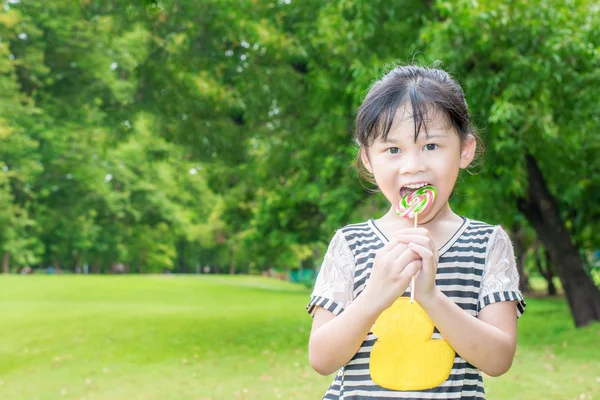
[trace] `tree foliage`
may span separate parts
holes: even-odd
[[[55,265],[76,270],[86,263],[99,272],[124,263],[130,271],[149,272],[170,269],[183,272],[208,263],[232,270],[259,270],[271,267],[293,268],[317,263],[336,227],[382,213],[383,198],[369,195],[363,188],[352,165],[357,151],[351,139],[355,112],[372,81],[397,63],[440,64],[462,82],[473,117],[485,142],[486,156],[477,176],[461,176],[453,202],[460,213],[510,227],[525,223],[535,227],[530,196],[531,164],[539,170],[566,236],[583,258],[599,247],[599,124],[596,88],[600,83],[599,9],[590,1],[525,2],[473,1],[393,2],[354,0],[289,2],[167,1],[110,2],[95,0],[6,2],[0,18],[0,243],[6,266]]]

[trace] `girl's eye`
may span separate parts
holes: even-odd
[[[436,144],[427,144],[426,146],[425,144],[425,149],[430,151],[433,150],[437,149],[438,147],[438,145]]]
[[[387,149],[388,152],[392,154],[396,154],[400,153],[400,149],[397,147],[391,147]]]

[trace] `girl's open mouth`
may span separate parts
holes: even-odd
[[[400,190],[400,194],[401,198],[403,198],[407,195],[417,190],[422,187],[426,186],[431,184],[425,182],[421,182],[423,183],[410,184],[402,186]]]

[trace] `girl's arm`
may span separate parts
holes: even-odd
[[[336,371],[351,360],[356,353],[375,322],[380,313],[373,305],[364,292],[351,303],[345,311],[337,317],[330,312],[320,307],[316,309],[309,341],[309,361],[313,369],[321,375],[328,375]]]
[[[468,314],[436,288],[431,297],[419,299],[419,303],[431,319],[440,332],[442,336],[461,357],[488,375],[493,376],[499,376],[508,371],[512,364],[516,348],[517,326],[517,317],[516,306],[514,302],[500,302],[488,305],[481,310],[477,319]]]
[[[368,284],[363,291],[342,313],[337,316],[321,307],[316,309],[309,341],[309,361],[314,370],[323,375],[329,375],[350,361],[357,352],[379,315],[404,293],[410,282],[411,278],[418,272],[422,265],[421,260],[415,260],[418,256],[405,245],[395,241],[391,241],[376,254]]]
[[[517,304],[512,301],[495,302],[482,308],[477,318],[468,314],[439,290],[435,283],[438,255],[428,230],[421,228],[403,231],[400,240],[409,243],[408,247],[421,256],[423,265],[417,279],[415,297],[445,339],[462,358],[490,376],[498,376],[508,371],[512,363],[516,349],[517,325]],[[504,231],[500,229],[496,232],[500,237],[500,245],[490,250],[491,263],[504,262],[511,259],[514,261],[514,253],[508,237]],[[514,263],[505,263],[505,272],[517,272]],[[504,277],[505,282],[512,283]]]

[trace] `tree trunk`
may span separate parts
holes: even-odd
[[[525,231],[523,227],[520,223],[515,223],[512,228],[514,252],[515,252],[517,269],[519,274],[519,290],[523,293],[530,293],[530,287],[528,279],[528,275],[524,271],[525,257],[526,255],[527,247],[525,243]]]
[[[556,288],[553,282],[554,275],[552,269],[548,252],[546,249],[543,249],[543,258],[540,254],[540,242],[537,240],[534,246],[535,263],[539,272],[543,276],[547,283],[547,291],[549,296],[553,296],[557,294]],[[546,260],[545,261],[545,269],[543,264],[542,259]]]
[[[528,153],[526,160],[528,183],[527,193],[525,198],[518,199],[517,204],[518,208],[527,218],[536,231],[537,235],[548,251],[553,265],[561,281],[576,326],[578,327],[586,325],[593,321],[600,321],[600,292],[586,272],[578,250],[574,245],[564,223],[561,218],[556,202],[549,191],[535,159]]]
[[[554,274],[554,269],[551,262],[550,256],[547,249],[544,249],[544,254],[546,262],[546,278],[548,289],[548,294],[549,296],[553,296],[557,294],[557,290],[556,287],[553,282]]]
[[[3,258],[2,261],[2,268],[3,274],[8,274],[9,272],[10,253],[8,252],[4,252]]]

